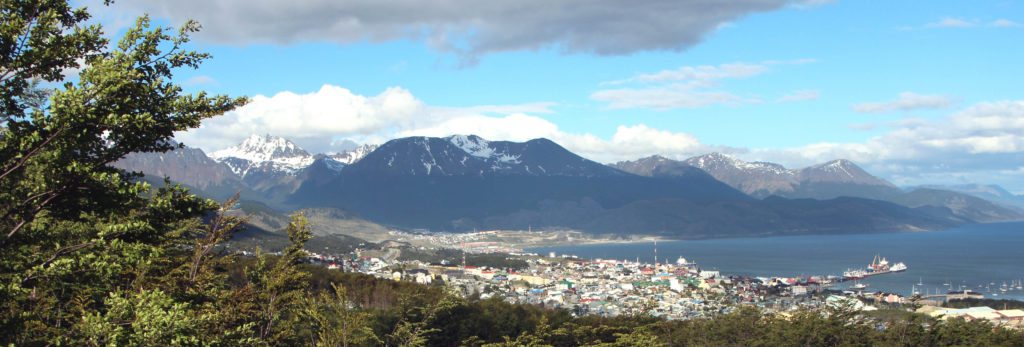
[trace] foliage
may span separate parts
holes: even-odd
[[[968,298],[966,299],[950,300],[946,302],[944,306],[952,308],[965,308],[981,306],[986,306],[998,309],[1024,309],[1024,301],[1004,299],[978,299]]]
[[[325,293],[305,299],[303,303],[302,315],[313,327],[312,339],[317,346],[348,346],[365,345],[379,341],[370,324],[372,315],[367,311],[358,309],[347,297],[345,287],[337,285],[332,285],[334,294]]]
[[[489,267],[499,269],[521,270],[529,267],[528,263],[519,257],[515,257],[505,253],[484,253],[482,254],[465,254],[466,265],[481,267]],[[422,250],[410,247],[403,249],[399,260],[416,260],[428,263],[440,263],[445,260],[448,264],[462,264],[463,257],[464,255],[462,251],[453,249],[438,249]]]
[[[258,252],[256,264],[246,274],[249,282],[247,288],[256,298],[255,304],[258,317],[258,336],[265,341],[277,344],[288,342],[295,343],[293,330],[298,329],[299,319],[298,308],[305,294],[305,290],[309,281],[309,274],[300,270],[299,265],[306,255],[303,247],[312,235],[308,223],[303,215],[295,214],[286,229],[291,243],[271,267],[265,254]]]

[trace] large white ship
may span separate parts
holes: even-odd
[[[847,270],[843,274],[844,279],[850,280],[859,279],[870,276],[896,272],[906,271],[908,269],[907,265],[901,262],[890,264],[886,258],[876,255],[870,264],[866,268],[860,269]]]

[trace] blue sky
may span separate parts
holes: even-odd
[[[253,96],[253,103],[180,137],[185,143],[211,151],[236,143],[253,132],[283,135],[314,151],[339,151],[352,142],[381,142],[398,136],[476,133],[494,141],[548,137],[593,160],[612,162],[656,154],[681,158],[718,150],[747,160],[769,160],[796,167],[838,158],[850,158],[877,174],[902,185],[929,183],[996,183],[1024,193],[1024,92],[1019,82],[1024,73],[1024,3],[1011,1],[820,1],[748,0],[725,3],[698,1],[527,1],[513,2],[370,0],[289,2],[226,0],[184,0],[173,3],[153,0],[92,7],[111,32],[139,13],[150,12],[160,24],[175,25],[187,18],[198,19],[206,29],[195,37],[194,47],[215,56],[199,70],[178,74],[189,90]]]

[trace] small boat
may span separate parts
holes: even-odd
[[[867,288],[869,286],[866,284],[860,283],[858,282],[851,286],[852,289],[858,289],[858,290]]]
[[[923,285],[923,281],[921,277],[919,277],[919,282],[917,284],[918,286],[922,286]]]

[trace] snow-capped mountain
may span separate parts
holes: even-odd
[[[292,142],[286,139],[269,135],[258,135],[254,134],[238,145],[214,152],[210,155],[213,159],[229,166],[234,173],[244,178],[252,172],[258,171],[263,172],[273,172],[289,174],[294,174],[313,163],[315,158],[307,152]]]
[[[643,158],[633,161],[625,161],[613,164],[611,166],[626,172],[642,176],[653,177],[673,177],[684,176],[696,173],[706,175],[707,173],[691,165],[657,155]]]
[[[172,153],[147,153],[121,162],[126,170],[140,171],[201,187],[207,196],[225,197],[241,191],[243,199],[259,201],[275,208],[320,207],[340,208],[379,222],[413,228],[427,227],[449,230],[496,228],[518,229],[533,226],[567,227],[600,232],[652,232],[696,237],[797,232],[808,230],[895,230],[939,228],[959,222],[940,213],[941,209],[915,210],[885,202],[855,198],[819,201],[772,198],[755,200],[693,166],[663,158],[650,158],[655,165],[645,174],[635,175],[582,158],[546,138],[524,142],[488,141],[473,135],[439,138],[417,137],[395,139],[375,149],[368,145],[345,154],[313,155],[288,140],[271,136],[253,136],[237,146],[215,153],[213,160],[197,149],[187,149]],[[703,165],[710,168],[714,158],[733,167],[783,172],[775,166],[708,157]],[[959,210],[982,216],[993,216],[986,211],[963,206]],[[971,202],[963,199],[946,199],[961,205]],[[850,220],[859,221],[853,225],[843,224]]]
[[[339,153],[327,155],[333,160],[344,165],[350,165],[357,162],[370,153],[380,147],[379,145],[371,144],[363,144],[351,150]]]
[[[870,174],[849,160],[841,159],[800,169],[788,169],[779,164],[766,162],[748,162],[720,153],[712,153],[687,159],[683,162],[706,171],[714,177],[751,195],[762,196],[774,194],[783,195],[800,195],[800,190],[805,190],[810,184],[836,184],[883,187],[887,190],[896,188],[891,183]],[[821,197],[812,195],[803,197]]]
[[[384,144],[358,162],[346,169],[364,172],[374,172],[395,175],[439,175],[443,176],[500,174],[508,175],[586,176],[621,175],[622,172],[578,156],[547,139],[536,139],[521,143],[505,141],[488,141],[474,135],[457,135],[444,138],[422,137],[411,137],[392,140]]]
[[[992,204],[987,201],[951,191],[918,189],[908,192],[904,192],[885,180],[872,175],[850,161],[841,159],[799,169],[788,169],[779,164],[764,162],[746,162],[725,154],[712,153],[679,161],[657,156],[619,163],[614,166],[627,172],[645,176],[661,176],[684,172],[680,167],[688,166],[705,171],[716,179],[751,196],[764,198],[773,195],[789,198],[807,198],[823,200],[845,197],[852,197],[886,201],[913,208],[928,206],[946,209],[958,218],[976,221],[992,221],[1018,218],[1020,214]]]
[[[687,159],[683,163],[704,170],[719,180],[749,194],[757,196],[792,192],[799,183],[800,179],[798,172],[787,169],[779,164],[764,162],[746,162],[725,154],[717,153],[708,154]]]
[[[826,163],[812,166],[802,169],[797,172],[802,182],[819,182],[842,183],[883,186],[894,188],[896,187],[889,182],[874,176],[864,170],[849,160],[841,159],[830,161]]]
[[[630,173],[649,176],[673,166],[689,166],[703,170],[718,180],[755,197],[764,197],[775,195],[793,198],[804,198],[827,199],[843,196],[852,196],[879,199],[887,199],[901,193],[894,185],[880,178],[873,176],[850,161],[841,159],[800,169],[788,169],[779,164],[766,162],[747,162],[726,154],[711,153],[679,161],[657,156],[633,161],[616,163],[614,166]]]

